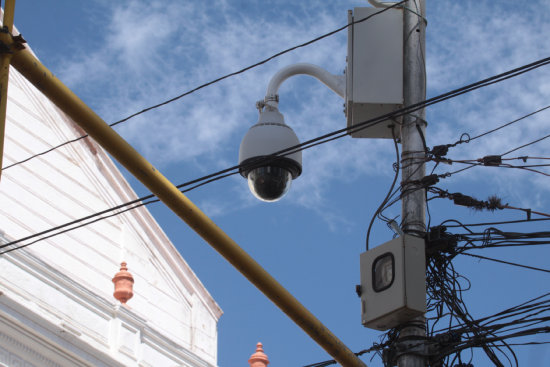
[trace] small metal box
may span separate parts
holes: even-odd
[[[404,235],[361,254],[360,258],[361,276],[361,304],[362,324],[369,328],[380,330],[386,330],[408,321],[426,312],[425,249],[424,239],[408,235]]]
[[[348,16],[348,23],[371,17],[348,28],[348,51],[346,73],[346,107],[347,126],[352,137],[363,138],[392,138],[392,132],[388,125],[396,125],[395,121],[386,120],[371,127],[355,131],[352,130],[358,124],[394,111],[402,107],[403,101],[403,14],[401,9],[390,9],[375,15],[380,9],[370,8],[355,8]],[[400,130],[397,125],[395,131],[396,136],[400,137]]]

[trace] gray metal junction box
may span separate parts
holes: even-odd
[[[346,92],[345,105],[348,129],[352,129],[362,122],[394,111],[402,107],[403,101],[403,11],[399,9],[390,9],[348,28],[348,51],[346,73]],[[395,133],[399,138],[400,130],[395,121],[387,120],[370,127],[356,131],[350,130],[350,136],[360,138],[393,138],[389,124],[396,125]],[[368,17],[381,11],[380,9],[369,7],[360,7],[348,12],[348,24]]]
[[[361,306],[362,324],[369,328],[380,330],[386,330],[408,321],[426,312],[426,285],[425,274],[426,270],[425,249],[425,243],[424,239],[408,235],[404,235],[361,254],[360,259],[361,289]]]

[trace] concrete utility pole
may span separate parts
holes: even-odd
[[[402,187],[404,195],[402,199],[402,228],[405,233],[416,235],[425,232],[425,219],[426,203],[424,190],[412,191],[418,187],[409,183],[414,180],[419,180],[425,176],[425,158],[423,138],[419,130],[424,134],[426,126],[424,108],[403,117],[403,125],[401,130],[402,148],[401,164],[402,168]],[[403,10],[404,26],[404,105],[408,106],[425,100],[426,96],[425,34],[426,23],[425,12],[425,0],[410,0],[405,2]],[[400,339],[417,336],[425,337],[425,317],[418,317],[404,326],[400,333]],[[426,358],[413,352],[398,357],[398,367],[426,367]],[[422,351],[422,341],[412,341],[413,345],[420,345],[418,349]],[[413,192],[408,193],[408,188]]]

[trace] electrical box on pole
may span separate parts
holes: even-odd
[[[404,235],[361,254],[360,258],[361,276],[361,304],[362,324],[370,329],[385,330],[395,327],[416,317],[426,312],[425,247],[424,239],[405,234]]]
[[[388,126],[397,122],[393,120],[386,120],[373,126],[362,129],[356,125],[369,120],[390,113],[402,107],[403,103],[403,14],[401,9],[389,9],[382,12],[378,9],[368,7],[364,8],[356,8],[348,13],[348,24],[355,23],[348,28],[348,49],[346,73],[346,97],[345,109],[347,120],[347,126],[352,137],[361,138],[392,138],[392,131]],[[399,137],[400,132],[397,128],[395,134]]]

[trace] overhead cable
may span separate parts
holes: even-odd
[[[182,188],[194,184],[198,187],[205,184],[199,182],[209,181],[205,183],[216,181],[221,174],[224,177],[238,173],[239,169],[261,166],[279,157],[284,156],[341,138],[353,132],[368,128],[389,119],[394,119],[416,111],[422,108],[427,107],[470,92],[520,75],[546,65],[550,64],[550,57],[548,57],[496,75],[451,91],[445,93],[397,110],[365,121],[357,124],[350,128],[346,127],[309,140],[295,146],[284,149],[264,158],[259,158],[246,165],[237,165],[180,185],[175,187]],[[61,229],[106,213],[111,211],[116,210],[143,200],[148,200],[154,197],[152,194],[147,196],[125,203],[65,224],[13,241],[0,247],[3,248]]]
[[[464,255],[481,259],[500,263],[513,266],[539,271],[543,272],[550,273],[550,270],[521,264],[511,262],[497,259],[483,256],[479,255],[462,252],[461,255]]]
[[[353,25],[364,22],[392,8],[395,8],[409,0],[404,0],[361,19],[356,20],[330,32],[324,34],[318,37],[279,52],[271,56],[256,63],[203,84],[179,95],[157,104],[143,109],[108,125],[113,127],[147,112],[161,107],[171,103],[196,92],[204,88],[212,85],[234,76],[238,75],[267,63],[272,60],[297,49],[302,48],[317,42],[323,39],[331,36]],[[88,137],[88,133],[79,137],[60,144],[40,153],[38,153],[23,160],[3,167],[2,171],[26,162],[32,159],[46,154],[64,146]]]

